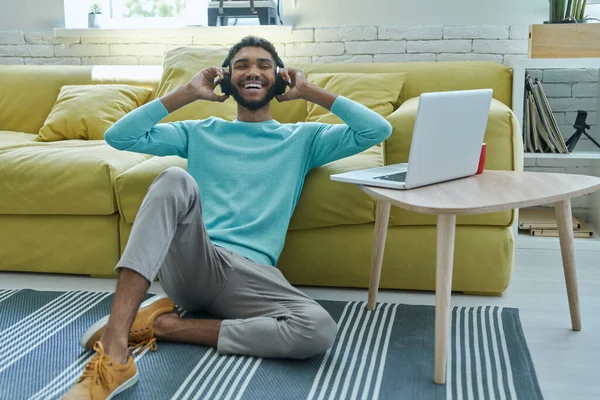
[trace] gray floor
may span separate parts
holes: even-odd
[[[583,329],[580,333],[571,331],[569,313],[561,261],[560,252],[551,250],[518,250],[511,285],[502,298],[456,295],[452,298],[453,305],[496,305],[519,308],[526,337],[536,368],[541,387],[546,399],[552,400],[577,399],[600,399],[600,267],[598,252],[577,252],[577,266]],[[32,274],[0,273],[0,288],[31,288],[39,290],[114,290],[115,281],[110,279],[95,279],[84,277]],[[378,301],[434,305],[433,293],[398,291],[381,291]],[[301,288],[316,299],[343,300],[366,299],[366,291],[358,290],[319,288]],[[160,285],[154,282],[151,292],[162,293]]]

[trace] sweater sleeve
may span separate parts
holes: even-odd
[[[342,96],[338,96],[332,106],[331,111],[342,120],[345,124],[317,124],[316,132],[313,139],[310,156],[310,163],[312,169],[333,161],[359,153],[382,142],[391,135],[392,128],[389,122],[377,113],[358,103]]]
[[[184,122],[159,123],[168,113],[161,101],[156,99],[130,112],[110,127],[105,133],[104,138],[109,145],[117,149],[160,156],[176,155],[187,159],[188,147],[188,131]]]

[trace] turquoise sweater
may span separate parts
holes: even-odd
[[[214,244],[236,252],[258,263],[275,266],[282,250],[290,220],[301,193],[305,177],[310,170],[330,162],[356,154],[384,141],[391,133],[391,125],[377,113],[349,99],[338,96],[331,109],[345,124],[302,123],[282,124],[274,120],[259,122],[228,121],[213,117],[207,119],[158,124],[168,113],[161,101],[157,99],[129,113],[108,129],[105,134],[106,143],[117,149],[161,156],[176,155],[188,159],[188,171],[198,184],[202,203],[203,219],[211,240]]]

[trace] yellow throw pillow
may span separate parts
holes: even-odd
[[[97,85],[66,85],[61,87],[58,97],[44,124],[40,130],[36,141],[47,142],[72,139],[103,140],[105,131],[119,119],[136,108],[144,104],[151,93],[150,89],[121,84],[99,84]]]
[[[394,111],[394,104],[398,103],[406,77],[406,73],[312,73],[307,76],[308,81],[335,94],[341,95],[357,102],[386,117]],[[307,106],[308,114],[306,122],[334,123],[343,123],[340,119],[328,110],[309,101]]]
[[[194,75],[205,68],[213,66],[220,67],[227,55],[229,49],[223,48],[200,48],[182,47],[165,52],[163,60],[163,73],[156,94],[157,99],[188,83]],[[231,97],[222,103],[199,100],[180,108],[165,118],[160,122],[168,122],[205,119],[212,116],[222,118],[226,120],[235,120],[237,113],[237,105]],[[218,85],[214,92],[221,94],[221,90]]]

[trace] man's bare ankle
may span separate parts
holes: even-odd
[[[158,316],[154,321],[153,327],[155,336],[159,339],[165,335],[170,329],[174,320],[179,320],[179,315],[175,312],[169,312],[171,313],[166,313]]]
[[[104,348],[105,353],[119,363],[124,364],[127,362],[129,355],[127,340],[126,336],[124,341],[113,338],[106,330],[100,339],[100,341]]]
[[[117,362],[121,364],[126,364],[130,354],[127,346],[124,347],[107,343],[102,342],[104,347],[105,353],[110,357]]]

